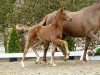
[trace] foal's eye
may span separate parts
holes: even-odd
[[[64,15],[65,15],[65,13],[61,13]]]

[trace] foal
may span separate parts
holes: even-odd
[[[62,38],[63,24],[62,25],[63,21],[69,21],[71,19],[70,15],[66,13],[64,9],[59,9],[57,12],[56,17],[55,15],[53,23],[47,26],[43,26],[40,24],[34,26],[29,29],[28,33],[28,37],[24,51],[23,56],[21,63],[22,67],[24,67],[24,62],[23,61],[25,57],[26,53],[27,53],[29,48],[32,47],[38,59],[35,61],[38,62],[39,60],[39,56],[35,48],[36,48],[37,44],[38,46],[37,39],[39,39],[42,43],[46,44],[44,43],[50,43],[51,41],[52,45],[52,53],[51,60],[51,64],[53,64],[53,66],[57,66],[56,65],[53,60],[54,58],[54,54],[56,46],[60,48],[64,56],[64,58],[69,57],[69,53],[68,46],[66,42],[66,41],[60,39]],[[67,52],[66,54],[65,47],[67,51]],[[40,42],[39,44],[41,44]]]

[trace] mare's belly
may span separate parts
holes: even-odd
[[[65,35],[69,35],[75,37],[85,37],[86,35],[84,28],[80,26],[75,26],[71,25],[69,26],[68,25],[64,26],[63,34],[64,33]]]

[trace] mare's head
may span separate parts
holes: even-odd
[[[57,12],[56,17],[55,15],[55,20],[56,18],[62,20],[71,21],[72,19],[72,18],[69,13],[64,10],[64,8],[60,8]]]

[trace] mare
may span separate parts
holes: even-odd
[[[70,16],[71,14],[72,20],[73,21],[66,21],[62,24],[64,24],[63,27],[64,25],[63,30],[63,37],[61,38],[64,38],[69,35],[73,37],[86,37],[85,50],[84,48],[83,60],[86,61],[87,61],[86,59],[86,55],[88,47],[91,41],[91,39],[98,41],[100,44],[100,40],[96,35],[96,34],[100,27],[100,1],[97,2],[87,7],[85,7],[79,11],[75,12],[66,11]],[[41,24],[45,26],[46,25],[48,25],[52,23],[53,19],[57,12],[57,11],[54,12],[49,14],[45,16],[41,22]],[[48,48],[49,44],[46,44],[44,47],[44,52],[43,61],[46,62],[46,55]]]
[[[62,36],[63,28],[63,22],[67,20],[68,21],[70,21],[71,17],[69,14],[67,14],[65,10],[61,8],[62,9],[57,10],[57,12],[52,23],[47,26],[44,26],[40,24],[42,23],[36,24],[38,25],[32,26],[33,27],[29,28],[28,33],[28,38],[26,42],[26,45],[24,50],[23,57],[21,63],[22,67],[26,67],[24,65],[24,61],[23,63],[26,54],[27,54],[29,48],[31,47],[34,51],[37,57],[36,63],[37,62],[38,62],[40,57],[39,56],[36,50],[36,48],[39,44],[44,43],[44,44],[51,43],[52,43],[52,52],[51,50],[52,54],[51,59],[51,63],[53,66],[57,66],[56,65],[53,60],[54,60],[54,54],[56,46],[60,48],[64,56],[64,58],[68,58],[69,56],[69,52],[67,42],[63,40],[61,40]],[[41,40],[40,41],[40,43],[37,43],[37,39]],[[67,51],[64,50],[66,49]]]

